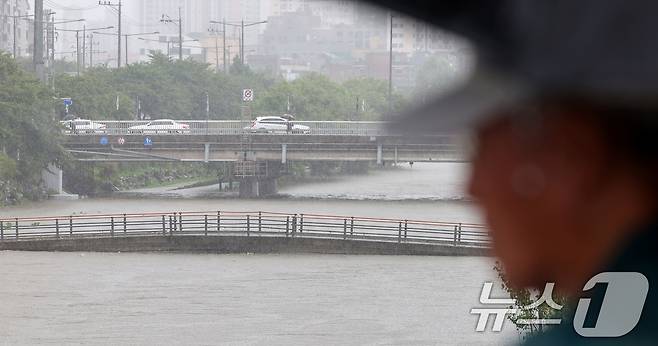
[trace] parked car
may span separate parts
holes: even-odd
[[[157,119],[159,120],[154,120],[146,124],[142,125],[133,126],[129,128],[129,133],[134,134],[187,134],[191,132],[188,124],[180,123],[170,119]]]
[[[251,126],[244,128],[253,133],[301,133],[306,134],[310,133],[310,127],[305,125],[296,124],[292,121],[286,118],[278,116],[266,116],[262,117],[258,117],[252,122]]]
[[[83,133],[86,134],[105,133],[107,129],[105,124],[101,124],[88,119],[84,119],[76,118],[78,119],[67,120],[60,122],[64,127],[65,133],[70,134],[79,134]]]

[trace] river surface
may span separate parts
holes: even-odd
[[[478,333],[474,331],[478,316],[469,314],[470,309],[477,306],[482,283],[496,279],[491,258],[463,257],[302,255],[241,255],[50,253],[0,252],[0,305],[0,344],[115,344],[344,345],[452,345],[499,344],[517,340],[513,326],[508,322],[502,333]],[[285,197],[260,200],[210,198],[216,186],[179,190],[164,188],[147,191],[143,198],[104,198],[73,201],[48,201],[0,209],[1,216],[56,215],[151,211],[188,211],[211,210],[242,211],[272,211],[466,222],[481,222],[480,214],[462,194],[468,166],[462,164],[438,163],[407,165],[362,176],[344,177],[327,182],[291,186],[279,190]]]

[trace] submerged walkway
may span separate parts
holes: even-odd
[[[135,252],[158,251],[209,252],[216,253],[322,253],[345,254],[420,255],[485,255],[489,246],[489,238],[483,226],[475,224],[314,214],[292,214],[269,212],[206,211],[202,212],[187,212],[74,215],[68,216],[0,218],[0,250],[49,251],[131,251]]]

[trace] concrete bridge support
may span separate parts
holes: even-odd
[[[239,197],[244,198],[251,198],[264,197],[276,194],[277,190],[277,179],[274,177],[245,177],[240,180],[239,191]]]
[[[233,175],[240,180],[239,196],[242,198],[253,198],[269,196],[277,193],[277,179],[281,174],[283,163],[276,161],[239,161],[234,164]]]
[[[42,171],[42,179],[49,194],[53,194],[55,195],[63,193],[62,180],[63,182],[63,173],[62,169],[52,164],[50,164],[47,168]]]
[[[66,200],[67,199],[77,199],[80,197],[78,195],[66,193],[63,189],[63,173],[62,169],[52,164],[50,164],[47,168],[42,171],[42,180],[49,194],[49,198],[54,199]]]

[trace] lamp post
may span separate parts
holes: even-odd
[[[390,16],[389,49],[389,63],[388,98],[388,108],[389,116],[392,112],[392,86],[393,64],[393,19],[394,17],[391,11]]]
[[[117,68],[121,68],[121,47],[122,25],[122,1],[120,0],[116,4],[109,1],[103,1],[99,0],[99,6],[108,6],[117,10],[118,14],[118,32],[117,36],[118,40],[117,45]]]
[[[153,35],[161,33],[157,31],[155,32],[142,33],[122,34],[124,38],[125,44],[125,64],[127,65],[129,64],[128,53],[128,38],[132,36],[136,36]],[[115,36],[118,34],[112,33],[106,33],[94,32],[94,34],[104,35],[111,36]]]
[[[240,28],[240,61],[243,66],[244,64],[244,31],[245,27],[253,26],[261,24],[266,24],[268,21],[261,21],[257,22],[245,23],[243,18],[239,24],[231,23],[224,21],[210,21],[210,23],[217,24],[221,24],[225,26],[227,25]]]
[[[179,41],[179,60],[183,60],[183,52],[182,47],[183,49],[182,28],[182,22],[181,7],[179,7],[178,10],[178,19],[173,19],[168,16],[164,14],[163,14],[161,19],[160,22],[167,23],[177,23],[178,25],[179,37],[178,43]]]
[[[75,32],[76,40],[76,56],[77,72],[77,76],[81,75],[80,74],[80,50],[79,33],[84,31],[87,30],[103,30],[115,28],[113,26],[109,26],[107,27],[98,28],[86,29],[87,28],[75,30],[63,29],[55,29],[55,31],[74,32]]]

